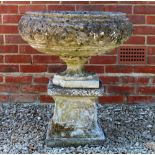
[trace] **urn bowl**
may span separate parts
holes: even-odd
[[[19,31],[23,39],[27,41],[31,46],[41,52],[59,56],[67,63],[68,67],[73,70],[79,69],[78,65],[79,66],[85,63],[88,57],[95,55],[101,55],[120,45],[122,43],[128,39],[132,32],[132,25],[124,13],[108,12],[91,12],[83,11],[75,12],[69,11],[67,12],[61,11],[59,12],[28,12],[23,16],[19,22]]]

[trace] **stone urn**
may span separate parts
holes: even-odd
[[[28,12],[23,16],[19,22],[19,31],[23,39],[27,41],[32,47],[43,53],[60,56],[60,58],[66,62],[67,66],[66,71],[54,75],[54,78],[49,81],[48,88],[48,95],[52,95],[55,101],[54,115],[49,123],[46,140],[46,144],[49,146],[67,146],[84,145],[88,144],[93,145],[102,145],[105,137],[97,119],[97,110],[96,105],[98,96],[102,96],[104,93],[104,89],[99,79],[95,73],[89,73],[84,70],[84,65],[92,55],[102,55],[105,53],[110,51],[118,46],[128,39],[132,32],[132,25],[124,13],[104,12],[88,12],[84,11],[76,12],[65,12],[61,11],[59,12]]]

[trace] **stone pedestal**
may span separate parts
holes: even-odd
[[[96,145],[102,144],[104,139],[104,135],[97,122],[97,118],[96,101],[98,97],[103,95],[104,91],[100,85],[98,77],[92,74],[84,72],[84,64],[88,61],[91,56],[100,55],[110,51],[118,46],[128,39],[132,32],[132,25],[124,13],[109,12],[75,11],[62,11],[58,12],[28,12],[19,20],[19,32],[24,40],[25,40],[34,48],[43,53],[54,55],[58,55],[67,64],[67,70],[54,76],[53,81],[50,81],[48,87],[48,95],[54,96],[55,102],[55,106],[54,115],[51,121],[50,120],[47,136],[47,146],[59,146],[82,145],[89,144]]]
[[[54,97],[55,103],[54,114],[52,119],[49,124],[48,129],[46,141],[47,146],[67,146],[90,145],[102,145],[104,140],[105,139],[104,134],[97,121],[97,113],[96,104],[98,96],[104,95],[103,94],[104,90],[101,86],[101,88],[63,88],[59,86],[53,85],[53,81],[50,81],[48,87],[48,95],[50,95]]]

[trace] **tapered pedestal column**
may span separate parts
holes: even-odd
[[[98,96],[102,96],[104,91],[103,88],[63,88],[60,86],[53,85],[53,81],[50,81],[48,87],[48,95],[50,95],[54,97],[55,103],[54,114],[52,119],[49,124],[48,129],[46,141],[47,146],[67,146],[90,145],[102,145],[104,140],[105,139],[104,134],[99,125],[97,119],[97,113],[96,104]]]

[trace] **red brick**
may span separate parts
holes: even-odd
[[[134,29],[133,34],[143,34],[147,35],[151,34],[151,35],[155,34],[155,27],[153,26],[135,26]]]
[[[34,77],[34,82],[37,83],[48,83],[49,82],[49,78],[45,77]]]
[[[73,5],[49,5],[48,7],[48,11],[75,11],[75,6]]]
[[[27,75],[25,75],[18,77],[10,75],[5,75],[7,82],[13,85],[14,84],[19,84],[14,86],[21,87],[20,83],[29,83],[30,86],[32,81],[35,84],[45,84],[47,88],[48,78],[41,75],[35,77],[35,73],[43,72],[47,72],[47,67],[46,63],[60,63],[56,56],[52,61],[53,56],[44,55],[31,47],[26,42],[22,40],[20,35],[16,34],[15,36],[13,33],[19,33],[17,32],[10,32],[14,29],[6,29],[9,27],[15,26],[19,19],[19,13],[16,17],[17,12],[11,13],[7,13],[9,9],[13,8],[16,3],[20,4],[29,3],[31,2],[18,2],[12,2],[13,5],[9,5],[9,2],[5,2],[1,2],[1,5],[7,7],[8,9],[0,9],[0,12],[4,11],[7,12],[3,14],[3,23],[15,23],[13,25],[5,24],[4,27],[5,29],[0,36],[0,44],[3,44],[6,39],[6,45],[4,45],[0,46],[0,53],[6,56],[6,62],[12,61],[12,63],[20,63],[20,61],[15,61],[12,57],[13,54],[9,56],[10,55],[5,53],[18,53],[18,45],[19,47],[19,53],[27,54],[28,58],[32,53],[34,58],[32,62],[38,65],[22,65],[20,66],[16,65],[12,65],[2,64],[0,67],[0,72],[19,72],[19,66],[21,70],[23,72],[34,74],[33,80],[29,81],[28,79],[21,79]],[[131,44],[140,45],[145,44],[145,40],[144,35],[148,36],[147,44],[153,45],[148,47],[148,63],[154,65],[140,65],[135,66],[119,65],[85,65],[90,67],[87,68],[96,72],[103,73],[106,71],[109,73],[130,73],[134,72],[139,73],[155,73],[155,48],[154,43],[155,25],[135,25],[134,29],[134,33],[137,33],[137,35],[130,37],[128,41],[124,44]],[[113,2],[105,1],[96,2],[98,1],[88,2],[79,2],[60,2],[67,5],[56,5],[59,1],[55,2],[49,1],[43,2],[45,1],[38,2],[32,1],[30,6],[39,6],[48,7],[48,4],[50,4],[51,10],[63,10],[72,9],[76,7],[80,9],[85,9],[89,11],[93,10],[100,11],[105,11],[109,10],[113,11],[118,10],[119,6],[122,12],[130,12],[130,7],[134,4],[141,4],[141,2],[133,2],[129,5],[129,9],[125,7],[128,2],[119,2],[117,1]],[[37,88],[33,85],[24,89],[23,87],[21,88],[29,92],[25,94],[11,94],[11,101],[20,102],[26,102],[27,98],[31,100],[27,102],[35,102],[39,98],[41,102],[45,102],[50,103],[53,101],[51,96],[44,95],[44,93],[37,96],[38,94],[33,95],[31,92],[34,93],[42,92],[41,88]],[[101,76],[101,79],[109,91],[109,85],[113,84],[115,86],[121,84],[119,87],[125,87],[130,85],[127,84],[133,84],[136,88],[138,84],[139,85],[148,85],[149,79],[151,77],[136,77],[129,79],[125,79],[121,77],[112,77]],[[93,64],[115,64],[117,55],[116,51],[109,54],[108,52],[106,56],[95,56],[91,58],[90,63]],[[146,21],[149,24],[154,24],[155,17],[153,14],[148,16],[146,14],[128,15],[132,23],[137,24],[145,24]],[[99,99],[106,103],[113,103],[114,100],[117,103],[123,103],[125,98],[120,95],[116,96],[115,93],[119,93],[124,91],[123,88],[117,92],[116,87],[114,93],[112,96],[104,96]],[[48,66],[48,71],[52,73],[65,70],[66,66],[64,65],[57,64]],[[137,96],[130,96],[132,97],[127,99],[134,103],[140,103],[138,102],[148,97],[144,95],[139,98],[138,94]],[[6,102],[10,101],[10,96],[4,95],[4,100],[2,96],[2,100],[7,101]],[[22,8],[28,8],[28,5],[18,5]],[[80,4],[83,3],[91,3],[91,6],[85,5]],[[5,82],[1,76],[0,74],[0,82]],[[23,58],[24,61],[27,61],[24,63],[31,63],[28,60]],[[117,3],[125,5],[112,5]],[[0,87],[4,90],[8,87]],[[152,95],[146,94],[150,96],[155,95],[152,91]],[[153,78],[153,84],[155,84],[155,80]],[[133,5],[137,7],[141,5]],[[144,20],[146,16],[147,21]],[[0,59],[1,61],[2,59],[1,54]],[[1,101],[1,94],[0,96],[0,103]],[[3,94],[5,91],[4,91],[1,90]],[[33,5],[37,3],[39,5]],[[12,44],[8,46],[7,44]],[[8,90],[5,92],[10,92]],[[75,3],[78,3],[77,6]],[[6,3],[6,5],[2,4]],[[0,32],[2,28],[1,26]],[[10,86],[9,84],[6,86]],[[46,95],[46,91],[44,91]]]
[[[3,82],[3,75],[1,73],[0,78],[0,82]]]
[[[18,51],[18,45],[2,45],[4,46],[0,46],[0,53],[17,53]]]
[[[105,70],[107,74],[108,73],[132,73],[133,71],[133,67],[131,66],[120,65],[117,65],[113,66],[106,66]]]
[[[32,59],[31,61],[31,56],[29,55],[6,55],[5,58],[5,62],[8,63],[31,63]]]
[[[155,4],[155,2],[153,1],[120,1],[120,3],[123,2],[121,3],[125,2],[123,3],[136,4]]]
[[[126,77],[122,77],[122,83],[127,84],[147,84],[149,82],[149,78],[145,77],[136,77],[128,76],[124,76]]]
[[[20,72],[31,73],[35,73],[46,72],[47,70],[47,66],[45,65],[21,65],[20,68]]]
[[[147,24],[155,24],[155,16],[147,16]]]
[[[49,65],[48,68],[48,72],[50,73],[54,73],[61,72],[65,71],[67,67],[65,66],[67,65]]]
[[[19,45],[19,53],[26,54],[44,54],[40,52],[28,45]]]
[[[18,33],[18,27],[14,25],[0,25],[0,33],[4,33],[2,34],[7,33],[12,33],[10,34]]]
[[[148,4],[155,4],[155,1],[145,1],[147,5]]]
[[[93,56],[92,58],[91,56],[90,63],[93,64],[116,64],[116,56]]]
[[[132,14],[132,6],[126,5],[111,5],[107,6],[104,6],[104,11],[107,11],[110,12],[108,11],[113,12],[121,12],[129,14]]]
[[[32,81],[32,76],[6,76],[5,78],[5,82],[10,83],[31,83]]]
[[[11,100],[11,102],[16,103],[32,103],[36,101],[37,100],[37,96],[36,95],[26,94],[15,94],[10,96]]]
[[[118,1],[90,1],[90,4],[111,4],[118,3]]]
[[[121,78],[122,79],[122,83],[128,84],[132,84],[135,83],[135,78],[130,76],[126,76]]]
[[[55,56],[51,55],[53,56],[49,55],[34,55],[33,58],[33,63],[35,64],[39,63],[39,64],[43,63],[47,64],[48,63],[62,63],[62,62],[59,57],[60,56]]]
[[[30,1],[3,1],[4,4],[30,4]]]
[[[59,4],[61,2],[59,1],[32,1],[32,4]]]
[[[148,84],[149,80],[149,78],[147,77],[136,77],[135,83],[138,84]]]
[[[104,69],[105,71],[104,66],[96,66],[90,65],[86,65],[85,67],[86,71],[94,73],[104,73]]]
[[[153,44],[154,46],[155,42],[155,36],[147,36],[147,43],[149,44]]]
[[[89,1],[62,1],[61,4],[89,4]]]
[[[129,20],[134,24],[145,24],[145,16],[139,15],[128,15]]]
[[[153,97],[151,96],[128,96],[127,98],[127,102],[132,104],[143,103],[152,102],[153,101]]]
[[[25,93],[36,93],[43,92],[47,92],[47,85],[22,85],[21,87],[21,91]]]
[[[9,95],[0,95],[0,102],[3,103],[9,102]]]
[[[18,23],[21,17],[21,15],[3,15],[3,23]]]
[[[2,16],[0,14],[0,25],[2,22]]]
[[[155,56],[148,56],[148,64],[155,64]]]
[[[134,72],[137,73],[155,73],[155,66],[134,66]]]
[[[155,84],[155,78],[153,78],[153,84]]]
[[[155,47],[151,46],[153,47],[149,46],[148,49],[148,55],[155,55]]]
[[[104,11],[104,6],[102,5],[77,5],[76,8],[77,11]]]
[[[107,92],[110,93],[123,94],[132,94],[130,93],[134,94],[135,92],[135,91],[134,87],[126,86],[110,86],[107,88]]]
[[[22,44],[27,42],[23,40],[20,35],[5,35],[5,38],[6,44]]]
[[[155,87],[150,87],[144,86],[146,87],[140,87],[137,89],[137,93],[140,94],[146,94],[150,95],[152,95],[150,94],[155,95]]]
[[[103,97],[99,97],[99,103],[103,104],[108,103],[123,103],[124,101],[124,97],[122,96],[101,96]]]
[[[1,84],[0,87],[0,92],[8,92],[9,93],[14,92],[18,92],[19,90],[19,86],[15,85],[5,84]]]
[[[134,9],[134,14],[155,14],[155,6],[149,6],[151,5],[147,6],[145,5],[143,6],[135,6]]]
[[[17,65],[2,65],[1,63],[0,68],[0,72],[19,72],[19,66]]]
[[[114,84],[119,82],[120,80],[120,78],[115,76],[100,76],[100,78],[103,84]]]
[[[41,103],[54,103],[54,99],[50,96],[46,95],[40,95],[40,98],[39,99]]]
[[[145,37],[143,36],[132,36],[125,42],[123,43],[126,44],[137,44],[135,45],[140,44],[144,44],[145,42]]]
[[[12,5],[6,5],[8,4],[4,5],[1,4],[0,7],[0,13],[17,13],[18,11],[18,6]]]
[[[0,55],[0,63],[3,63],[3,57],[4,56]]]
[[[147,4],[147,1],[119,1],[120,4]]]
[[[46,11],[46,6],[44,5],[27,5],[23,6],[19,6],[19,13],[24,13],[28,11]]]
[[[0,82],[3,82],[3,76],[0,76]]]
[[[1,46],[4,42],[4,38],[3,35],[0,35],[0,44]]]

